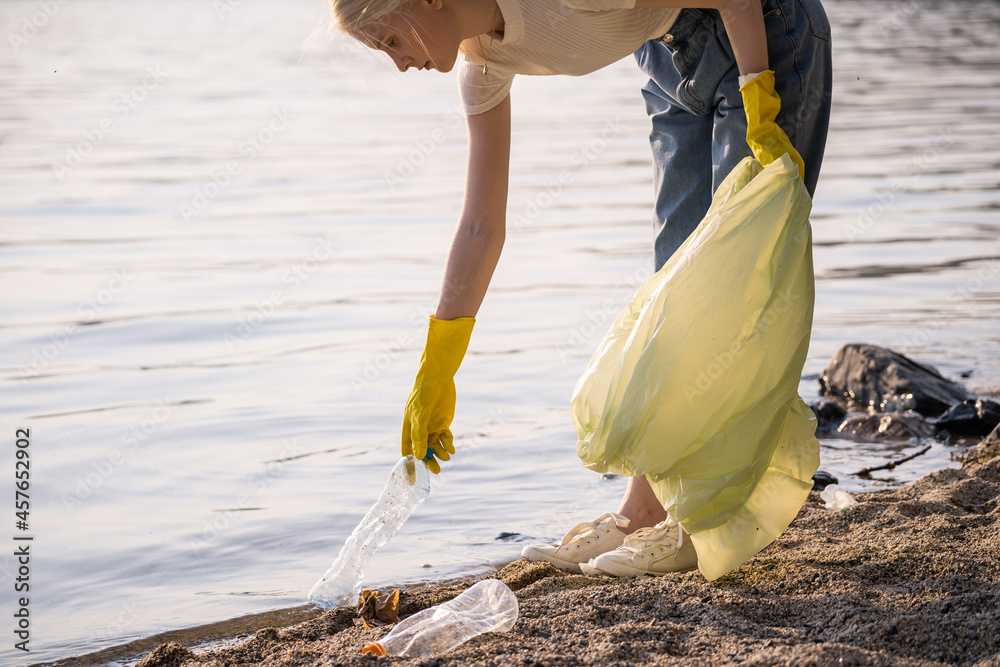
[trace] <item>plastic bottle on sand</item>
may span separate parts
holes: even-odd
[[[825,508],[831,510],[839,510],[846,509],[858,503],[850,493],[842,489],[836,484],[832,484],[825,487],[821,494],[821,499],[825,501]]]
[[[443,604],[423,610],[401,621],[380,641],[363,647],[362,654],[387,655],[411,658],[427,657],[444,653],[478,635],[492,631],[507,631],[512,628],[518,616],[518,604],[514,593],[502,581],[490,579],[477,583],[455,598]]]
[[[328,608],[356,604],[361,590],[361,583],[365,567],[378,548],[386,544],[412,513],[430,494],[430,472],[411,455],[401,459],[393,469],[377,501],[353,531],[333,563],[322,578],[310,590],[308,598]]]

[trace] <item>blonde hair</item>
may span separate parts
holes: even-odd
[[[397,12],[404,11],[412,0],[331,0],[335,26],[343,32],[359,41],[365,42],[363,29],[378,24],[388,16]]]

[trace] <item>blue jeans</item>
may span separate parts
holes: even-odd
[[[650,138],[654,161],[656,195],[654,257],[657,271],[693,231],[708,210],[713,192],[739,161],[752,154],[746,142],[747,123],[738,82],[739,71],[722,20],[715,10],[683,9],[668,34],[643,44],[634,54],[640,68],[651,78],[642,91],[652,126]],[[782,101],[777,121],[801,155],[805,165],[805,184],[811,196],[814,192],[823,157],[829,121],[832,75],[829,22],[819,0],[762,0],[770,68],[775,71],[776,90]]]

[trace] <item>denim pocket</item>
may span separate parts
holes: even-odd
[[[811,30],[815,36],[829,42],[831,39],[831,27],[827,16],[819,0],[797,0],[804,13],[806,14]]]
[[[658,39],[671,54],[672,59],[679,72],[686,74],[690,73],[701,56],[711,38],[711,26],[714,21],[714,17],[701,10],[690,8],[682,9],[670,31]]]
[[[765,19],[774,16],[778,16],[782,14],[781,6],[779,0],[764,0],[762,3],[762,12]]]
[[[719,77],[716,73],[719,57],[716,52],[719,45],[716,33],[717,15],[696,9],[688,8],[683,10],[671,31],[658,40],[670,55],[674,72],[664,89],[670,91],[676,102],[693,114],[700,115],[709,111]]]

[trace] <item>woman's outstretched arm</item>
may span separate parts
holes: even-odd
[[[511,122],[510,98],[509,94],[499,105],[484,113],[468,117],[469,145],[466,184],[463,207],[456,232],[449,251],[443,283],[435,315],[435,319],[450,320],[460,317],[476,317],[501,253],[505,237],[506,209],[509,170]]]
[[[510,101],[508,95],[500,104],[487,112],[468,117],[469,153],[464,203],[458,226],[449,251],[442,288],[435,314],[429,320],[428,336],[413,389],[405,407],[401,439],[401,453],[423,459],[431,472],[440,473],[439,460],[446,462],[455,451],[450,426],[455,412],[456,394],[453,379],[467,350],[475,317],[485,295],[504,243],[510,143]]]
[[[769,70],[765,28],[760,0],[637,0],[635,7],[705,8],[718,10],[721,14],[726,31],[733,49],[736,61],[741,75]]]

